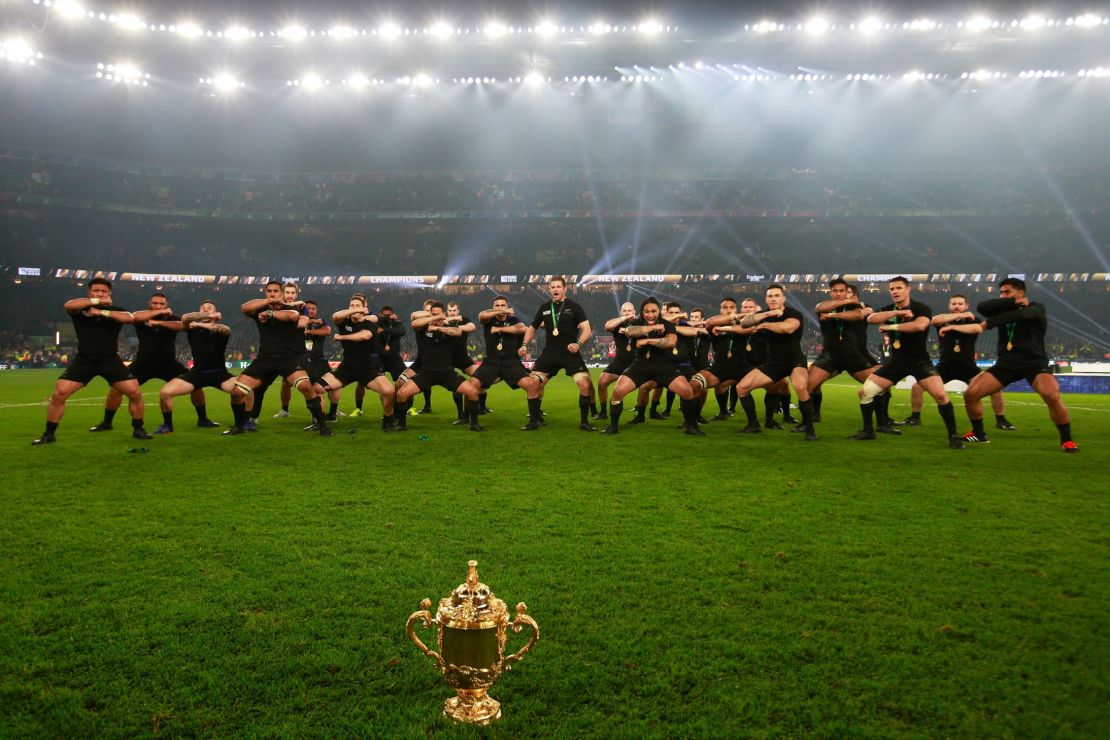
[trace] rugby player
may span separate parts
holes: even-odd
[[[33,441],[32,445],[42,445],[56,442],[55,432],[65,411],[67,399],[97,376],[102,377],[114,388],[128,398],[134,438],[146,440],[152,438],[145,430],[143,424],[144,405],[139,384],[118,355],[118,339],[122,325],[132,323],[132,313],[112,304],[110,280],[98,277],[88,280],[87,297],[72,299],[63,305],[73,322],[78,342],[77,352],[73,360],[58,379],[47,407],[45,432]]]
[[[580,351],[593,334],[585,312],[579,304],[566,297],[566,279],[560,276],[551,279],[547,286],[552,299],[539,307],[531,323],[527,328],[519,354],[524,355],[537,330],[543,327],[547,333],[545,345],[534,365],[531,372],[541,384],[541,392],[552,377],[562,371],[573,378],[579,390],[580,430],[588,432],[597,431],[589,421],[594,390],[591,377]]]
[[[886,391],[905,376],[913,376],[935,400],[947,431],[950,449],[961,449],[965,446],[956,431],[953,407],[944,389],[944,384],[933,365],[928,353],[927,341],[932,312],[928,306],[911,298],[911,288],[907,278],[899,276],[889,281],[889,290],[893,302],[869,315],[866,321],[877,325],[889,343],[890,353],[879,368],[866,379],[859,392],[863,428],[850,438],[858,440],[872,440],[876,438],[873,422],[875,397]]]
[[[964,438],[971,441],[986,442],[988,438],[983,426],[983,411],[982,398],[998,392],[1008,385],[1020,379],[1026,379],[1048,408],[1049,416],[1058,429],[1061,450],[1066,453],[1076,453],[1080,450],[1072,438],[1069,412],[1060,395],[1059,385],[1049,367],[1044,338],[1047,328],[1047,317],[1044,305],[1030,300],[1026,294],[1026,283],[1020,278],[1007,278],[999,283],[999,298],[978,303],[977,312],[987,319],[978,325],[980,331],[998,329],[997,363],[973,380],[964,395],[965,406],[973,430]],[[949,331],[971,332],[970,325],[950,327]]]

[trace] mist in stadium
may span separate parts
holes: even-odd
[[[0,434],[4,475],[0,554],[0,736],[471,736],[470,723],[520,737],[963,736],[1106,737],[1110,627],[1105,453],[1110,425],[1110,7],[1079,3],[678,3],[411,4],[3,0],[0,5]]]

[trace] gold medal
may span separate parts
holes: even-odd
[[[651,351],[649,350],[646,352],[645,359],[650,359],[651,357]]]
[[[954,352],[956,353],[960,353],[962,351],[960,345],[958,344],[956,344],[954,348]]]
[[[893,343],[893,348],[896,350],[901,349],[901,344],[900,340],[895,340]]]
[[[312,339],[308,338],[306,338],[305,343],[305,347],[306,351],[311,351],[313,348],[313,343]]]
[[[750,352],[753,351],[753,347],[749,342],[746,346],[746,351]],[[729,355],[731,358],[731,353]]]
[[[675,348],[672,349],[673,356],[674,355],[678,355],[679,353],[679,352],[676,346]]]
[[[1013,349],[1013,344],[1012,342],[1008,342],[1006,346],[1006,348],[1008,351],[1012,351]]]
[[[559,331],[557,327],[553,329],[552,334],[553,336],[557,336],[559,335]]]
[[[385,344],[384,347],[384,351],[389,352],[390,350],[390,346],[389,344]]]
[[[728,358],[732,358],[733,354],[731,350],[727,352],[727,356]]]
[[[497,348],[498,351],[502,351],[503,349],[503,343],[500,341],[499,341],[496,348]]]

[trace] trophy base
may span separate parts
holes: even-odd
[[[500,703],[488,696],[485,689],[457,689],[458,696],[447,699],[444,705],[444,715],[458,722],[484,725],[501,718]]]

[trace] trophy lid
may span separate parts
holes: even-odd
[[[487,585],[479,582],[477,570],[478,562],[470,559],[466,581],[455,588],[451,595],[440,600],[437,616],[437,621],[443,626],[462,629],[484,629],[506,624],[508,620],[508,612],[504,602],[495,597]]]

